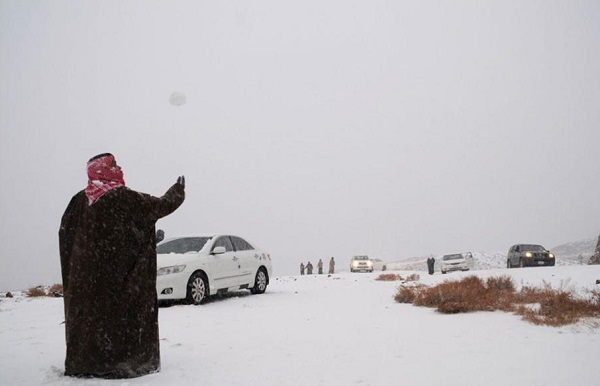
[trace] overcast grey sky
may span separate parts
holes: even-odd
[[[159,196],[183,173],[187,180],[187,200],[177,212],[157,223],[169,236],[199,232],[230,232],[248,238],[272,253],[276,275],[296,274],[300,262],[333,256],[344,267],[352,254],[367,253],[388,261],[460,251],[504,251],[517,242],[539,243],[548,247],[598,235],[600,228],[600,1],[277,1],[0,1],[0,290],[22,289],[32,285],[60,282],[57,232],[62,214],[71,197],[86,185],[86,159],[101,152],[113,152],[123,168],[128,187]],[[175,107],[168,102],[172,92],[185,93],[188,103]]]

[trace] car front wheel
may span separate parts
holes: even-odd
[[[507,269],[511,269],[512,267],[512,265],[510,259],[508,259],[507,262]]]
[[[520,257],[519,262],[519,267],[521,268],[525,267],[522,257],[521,259]]]
[[[195,272],[190,278],[188,282],[187,289],[186,300],[188,304],[192,304],[197,305],[204,303],[208,297],[209,293],[208,287],[208,283],[206,278],[203,274],[199,272]]]
[[[254,294],[261,294],[265,292],[267,285],[268,278],[264,268],[260,268],[257,272],[256,274],[254,287],[250,290]]]

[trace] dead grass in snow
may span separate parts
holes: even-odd
[[[395,300],[401,303],[411,303],[416,306],[436,308],[439,312],[451,314],[479,311],[494,311],[498,310],[515,313],[522,316],[524,320],[537,325],[562,326],[575,323],[586,318],[600,318],[600,291],[594,291],[591,297],[586,299],[578,298],[568,291],[561,289],[553,289],[548,283],[541,288],[525,286],[519,292],[509,276],[493,277],[484,280],[476,276],[469,276],[456,281],[449,281],[430,287],[423,285],[401,286],[395,296]]]

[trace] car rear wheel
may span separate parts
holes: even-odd
[[[201,304],[205,302],[209,295],[208,282],[205,275],[200,272],[195,272],[190,278],[187,285],[187,289],[186,300],[188,304],[192,304],[197,305]]]
[[[268,278],[264,268],[261,267],[256,273],[254,287],[250,289],[253,294],[261,294],[265,292],[267,286]]]

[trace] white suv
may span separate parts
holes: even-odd
[[[461,270],[460,271],[469,271],[465,257],[461,254],[451,254],[449,255],[445,255],[442,257],[441,266],[440,271],[441,269],[442,274],[446,274],[448,272]]]
[[[373,260],[368,257],[369,256],[363,255],[358,255],[352,257],[350,265],[350,271],[353,272],[360,271],[373,272]]]

